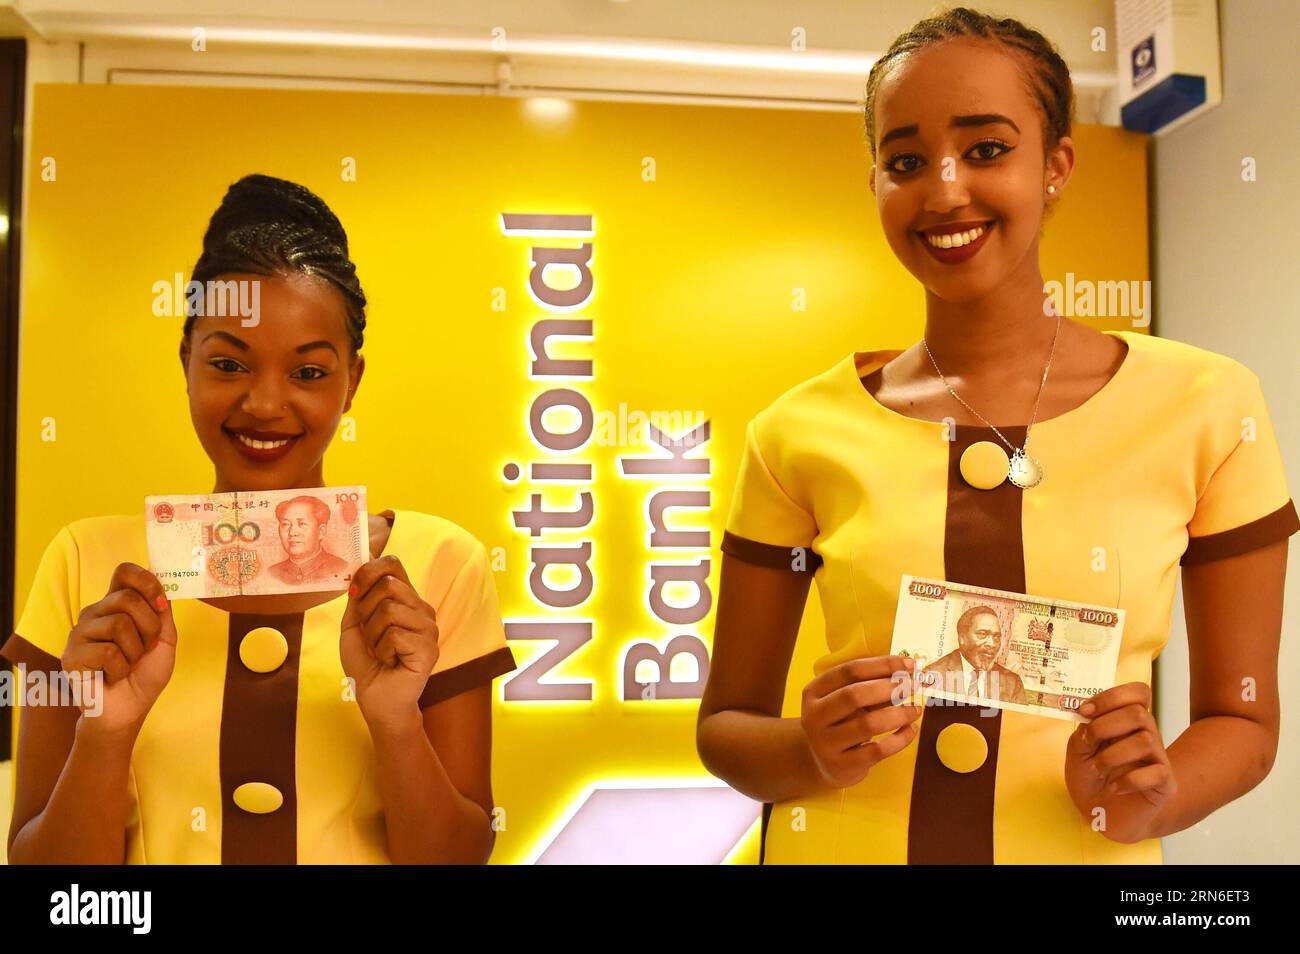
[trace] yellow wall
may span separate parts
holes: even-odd
[[[594,359],[595,379],[578,386],[598,411],[704,411],[712,438],[694,453],[711,460],[711,475],[693,481],[633,481],[619,476],[617,458],[643,448],[588,447],[575,456],[594,465],[596,593],[576,614],[595,620],[595,638],[550,677],[594,683],[591,703],[497,703],[494,749],[496,799],[508,812],[494,860],[526,860],[587,785],[605,780],[705,777],[694,753],[694,702],[620,700],[619,664],[628,643],[693,631],[708,639],[713,614],[691,627],[667,627],[647,609],[646,499],[659,487],[709,490],[711,510],[677,524],[712,528],[712,584],[716,589],[720,539],[747,419],[787,387],[826,368],[849,351],[904,346],[918,338],[923,312],[922,290],[893,257],[877,221],[860,118],[852,114],[580,101],[561,118],[545,118],[520,99],[326,92],[50,85],[36,89],[21,327],[16,584],[21,608],[40,552],[61,525],[85,515],[139,511],[147,494],[210,490],[211,468],[192,431],[176,351],[182,318],[154,317],[152,286],[192,267],[207,220],[230,182],[251,171],[302,181],[326,200],[344,223],[369,301],[365,377],[353,408],[357,440],[335,442],[326,465],[327,482],[367,484],[373,508],[425,509],[456,521],[507,556],[497,581],[506,618],[547,616],[527,592],[527,539],[509,520],[538,488],[501,478],[504,464],[543,460],[524,429],[529,402],[552,384],[528,378],[527,330],[545,314],[526,292],[530,239],[502,235],[501,212],[591,214],[595,297],[579,314],[594,322],[594,341],[565,343],[562,355]],[[1049,226],[1042,257],[1045,278],[1147,279],[1146,151],[1143,138],[1110,128],[1081,127],[1076,135],[1081,161],[1068,198]],[[801,638],[787,703],[795,703],[816,654],[821,621],[814,596]],[[522,667],[547,647],[522,642],[514,648]],[[757,858],[753,831],[733,860]],[[356,160],[356,182],[340,178],[345,156]],[[572,506],[570,492],[546,495],[553,506]],[[806,290],[806,311],[792,310],[795,289]],[[43,440],[44,418],[55,421],[57,440]],[[54,159],[55,181],[42,180],[45,157]],[[552,532],[547,544],[579,540]],[[1095,325],[1127,328],[1124,318]]]

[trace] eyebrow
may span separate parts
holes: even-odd
[[[949,128],[960,128],[999,124],[1004,124],[1009,126],[1019,134],[1019,127],[1006,115],[989,113],[960,116],[953,116],[949,124]],[[916,135],[919,130],[918,124],[913,124],[895,128],[884,135],[878,145],[882,147],[894,139],[903,138]]]
[[[225,331],[214,331],[205,337],[201,343],[215,337],[222,339],[245,351],[249,350],[249,345],[237,337]],[[295,353],[302,353],[321,347],[327,348],[334,352],[337,357],[338,352],[336,347],[331,342],[324,340],[318,340],[295,347]]]
[[[303,353],[318,348],[324,347],[334,352],[337,356],[338,352],[335,346],[328,341],[322,339],[317,341],[312,342],[298,346],[295,350],[296,353]]]
[[[226,340],[235,346],[243,350],[248,350],[248,344],[235,336],[223,331],[215,331],[206,336],[201,343],[204,343],[214,337]]]

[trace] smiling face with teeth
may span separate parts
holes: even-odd
[[[239,317],[200,316],[181,343],[180,356],[185,373],[192,421],[200,441],[217,471],[214,492],[324,486],[323,457],[341,417],[349,409],[364,369],[364,357],[352,353],[344,298],[328,281],[295,272],[276,276],[235,274],[220,276],[224,279],[260,282],[260,322],[245,328]]]
[[[1045,207],[1047,179],[1064,185],[1073,162],[1072,142],[1066,136],[1046,155],[1044,148],[1045,119],[1026,76],[1028,62],[998,43],[962,38],[927,46],[906,55],[879,82],[874,107],[874,132],[878,147],[871,182],[886,237],[901,263],[935,296],[949,302],[972,302],[1016,279],[1038,284],[1038,243]]]

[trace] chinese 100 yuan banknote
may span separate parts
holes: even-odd
[[[218,494],[150,496],[146,498],[146,526],[150,567],[170,599],[346,590],[354,573],[370,559],[366,491],[364,486],[238,492]]]

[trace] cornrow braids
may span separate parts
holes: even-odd
[[[865,116],[866,133],[874,163],[877,153],[874,127],[876,96],[880,82],[896,62],[908,54],[925,47],[953,39],[969,37],[986,39],[1003,44],[1023,54],[1028,63],[1028,82],[1044,116],[1044,149],[1045,155],[1062,138],[1069,135],[1075,108],[1075,96],[1068,68],[1055,46],[1041,34],[1013,18],[999,19],[965,7],[949,8],[917,23],[909,30],[897,37],[886,51],[872,66],[866,83]]]
[[[366,300],[348,251],[348,240],[342,224],[322,199],[298,183],[254,173],[232,183],[212,217],[204,235],[202,252],[194,267],[191,281],[205,283],[225,274],[240,273],[279,275],[295,272],[326,279],[342,293],[346,304],[348,329],[353,355],[362,348]],[[198,315],[191,308],[182,333],[188,338]]]

